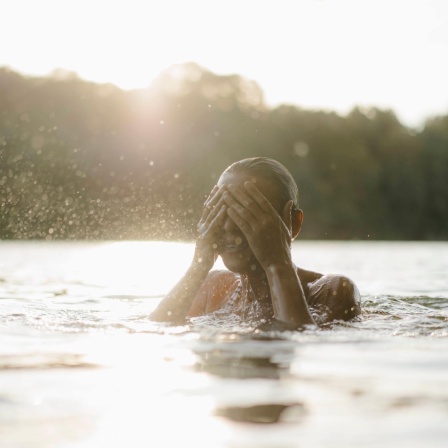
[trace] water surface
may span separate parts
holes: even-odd
[[[294,260],[301,267],[322,272],[342,273],[354,279],[362,294],[363,317],[357,322],[335,324],[325,329],[300,332],[262,332],[247,326],[219,327],[208,325],[169,326],[152,322],[147,317],[163,295],[176,281],[191,261],[193,246],[185,243],[141,242],[70,243],[0,242],[0,447],[162,447],[180,443],[203,447],[395,447],[445,447],[448,440],[448,243],[300,242],[294,246]]]

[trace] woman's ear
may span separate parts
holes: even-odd
[[[281,217],[284,222],[288,228],[292,231],[292,211],[293,201],[289,200],[285,205],[282,211],[282,213]]]
[[[301,230],[303,218],[303,213],[301,209],[297,210],[293,208],[293,201],[291,200],[286,203],[283,209],[282,218],[286,225],[291,231],[291,239],[294,240]]]
[[[291,211],[291,221],[292,223],[291,228],[291,232],[292,240],[293,240],[297,237],[300,232],[302,226],[303,220],[303,211],[300,209],[297,210],[293,209]]]

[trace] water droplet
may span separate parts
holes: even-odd
[[[307,143],[305,142],[296,142],[294,145],[294,152],[296,156],[301,157],[306,157],[309,153],[309,147]]]
[[[236,237],[235,240],[235,244],[237,245],[241,245],[242,243],[242,238],[240,237]]]

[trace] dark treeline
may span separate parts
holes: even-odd
[[[287,104],[271,110],[264,105],[262,92],[257,84],[238,76],[218,76],[194,64],[169,68],[146,90],[124,91],[112,85],[97,85],[68,74],[39,78],[24,77],[7,69],[0,69],[0,237],[4,239],[188,239],[193,237],[203,201],[222,170],[235,160],[253,156],[270,156],[285,164],[297,180],[301,193],[300,205],[306,215],[301,238],[330,239],[448,239],[448,115],[428,120],[422,130],[412,130],[402,125],[392,111],[354,109],[345,117],[329,112],[304,110]]]

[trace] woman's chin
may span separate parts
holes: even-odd
[[[254,258],[252,253],[249,254],[244,251],[236,251],[230,252],[226,251],[220,254],[221,258],[224,264],[229,271],[237,273],[253,273],[260,270],[260,267],[258,263]]]

